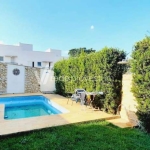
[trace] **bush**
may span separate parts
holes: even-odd
[[[92,106],[95,108],[99,108],[100,110],[104,109],[104,103],[105,97],[106,96],[102,95],[99,94],[95,96],[93,102],[92,101]]]
[[[122,79],[122,75],[124,70],[124,66],[122,65],[118,65],[117,63],[123,59],[125,59],[126,55],[125,52],[114,48],[107,48],[107,47],[103,49],[102,50],[95,53],[88,54],[88,55],[83,52],[82,52],[80,56],[75,58],[71,57],[70,58],[66,60],[62,60],[58,62],[54,65],[54,73],[56,80],[56,90],[58,94],[65,95],[65,93],[70,92],[74,92],[74,89],[79,88],[83,88],[90,92],[97,91],[103,91],[105,94],[105,98],[104,107],[107,112],[115,114],[117,110],[118,105],[121,103],[121,97]]]
[[[133,81],[132,92],[133,92],[135,97],[138,104],[137,109],[137,113],[138,119],[142,122],[145,129],[149,132],[150,132],[150,37],[147,37],[141,41],[137,42],[132,53],[132,57],[133,59],[131,64],[133,75]]]

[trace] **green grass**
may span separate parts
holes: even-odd
[[[131,129],[129,128],[123,129],[116,127],[109,123],[105,121],[93,121],[91,122],[84,123],[62,126],[58,127],[54,127],[45,129],[22,133],[15,134],[7,136],[1,136],[0,139],[0,150],[74,150],[72,149],[79,150],[99,150],[97,149],[104,150],[150,150],[150,135],[146,134],[142,132],[137,129]]]

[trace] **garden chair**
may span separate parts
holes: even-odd
[[[73,101],[76,101],[76,103],[79,101],[81,101],[81,103],[83,103],[85,102],[82,102],[81,98],[81,93],[85,93],[87,92],[83,89],[75,89],[75,93],[74,94],[73,93],[71,97],[71,95],[66,97],[68,97],[67,105],[70,99],[71,101],[72,99],[72,104],[73,106]],[[82,95],[82,97],[86,97],[85,96],[84,94],[84,96]],[[84,99],[85,99],[86,98],[84,98]]]
[[[87,93],[84,92],[80,93],[81,106],[82,105],[86,104],[85,103],[86,94]]]
[[[67,105],[69,102],[69,100],[72,100],[72,104],[73,106],[73,101],[76,101],[76,104],[80,99],[80,95],[76,94],[72,94],[72,95],[68,97]]]
[[[81,105],[85,103],[86,91],[83,89],[75,89],[75,93],[73,94],[71,95],[73,96],[68,97],[67,105],[68,104],[69,100],[72,100],[72,104],[73,106],[73,101],[76,101],[76,103],[79,101],[81,101]]]
[[[66,96],[68,98],[67,105],[70,99],[73,94],[72,92],[68,92],[67,91]]]

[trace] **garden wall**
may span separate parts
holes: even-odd
[[[25,67],[25,93],[35,93],[40,92],[40,84],[38,80],[38,77],[40,77],[40,68],[37,68]]]
[[[46,93],[50,91],[54,91],[55,89],[55,83],[54,72],[50,70],[42,69],[41,68],[40,74],[41,78],[40,91],[44,91],[44,93]]]
[[[24,66],[20,66],[12,65],[8,64],[7,67],[7,87],[6,89],[7,93],[24,93],[25,88],[24,86],[25,82],[24,73],[25,75],[25,70]],[[14,72],[15,69],[18,69],[19,71],[19,75],[15,75],[13,74],[18,72],[17,71],[17,70]]]
[[[52,70],[48,69],[37,68],[21,66],[19,65],[14,65],[10,64],[0,63],[0,95],[2,92],[9,93],[30,93],[45,92],[51,92],[55,90],[55,85],[54,74]],[[45,70],[47,71],[44,71]]]
[[[122,95],[122,100],[121,105],[122,103],[121,109],[121,113],[120,111],[121,118],[126,119],[124,120],[129,121],[129,115],[132,115],[129,113],[129,109],[131,113],[132,111],[135,112],[137,111],[136,106],[137,104],[135,100],[135,96],[134,98],[132,91],[131,93],[132,81],[132,74],[125,74],[124,73],[123,78],[122,85],[123,83],[122,90],[123,94]],[[133,118],[136,116],[132,116]]]
[[[0,91],[3,90],[5,90],[7,87],[7,65],[2,63],[0,63]]]

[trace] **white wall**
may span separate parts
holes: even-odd
[[[52,50],[48,52],[37,51],[33,51],[32,49],[32,45],[28,44],[23,44],[21,42],[19,46],[9,45],[4,45],[0,44],[0,56],[3,56],[4,58],[4,62],[10,62],[10,57],[4,57],[7,56],[18,56],[15,58],[15,62],[19,64],[20,65],[28,66],[32,66],[32,62],[34,62],[35,66],[33,67],[38,67],[37,64],[37,62],[44,62],[42,61],[52,62],[52,64],[53,64],[59,60],[61,60],[61,51],[59,50]]]
[[[122,100],[121,104],[122,104],[120,115],[121,115],[121,118],[126,119],[124,120],[129,121],[129,115],[131,115],[129,112],[130,111],[135,112],[138,110],[136,109],[137,103],[133,94],[131,91],[132,85],[132,74],[124,74],[123,76],[122,85],[123,83],[122,89],[123,93],[122,96]],[[134,119],[138,118],[136,116],[132,114],[132,117]]]
[[[12,65],[8,65],[7,68],[7,93],[24,93],[25,89],[25,70],[24,66]],[[13,73],[13,69],[17,69],[16,68],[20,70],[20,74],[18,75],[14,75]]]
[[[33,45],[31,44],[27,44],[19,43],[19,44],[21,48],[21,50],[33,51]]]
[[[55,86],[54,73],[52,70],[45,69],[41,69],[41,83],[40,90],[43,91],[54,91],[55,90]]]

